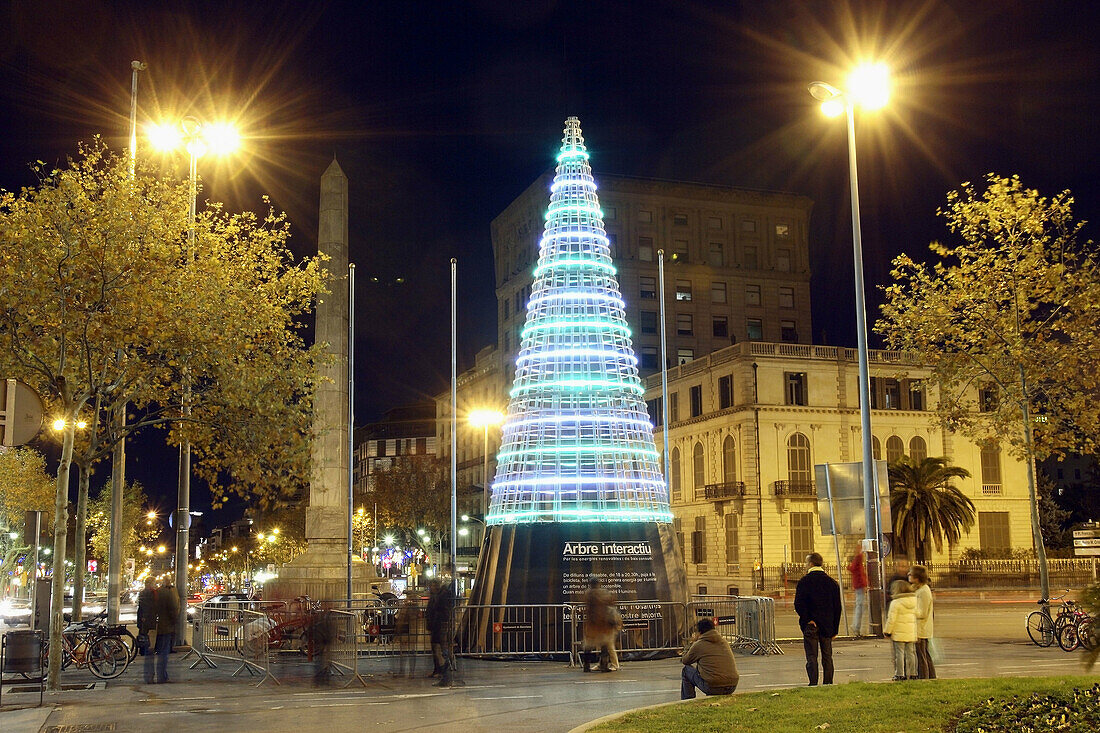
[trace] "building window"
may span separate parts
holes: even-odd
[[[692,286],[690,281],[686,280],[677,280],[675,284],[676,290],[676,301],[692,301]]]
[[[1012,547],[1010,537],[1008,512],[978,512],[979,538],[981,550],[995,555],[1004,555]]]
[[[718,230],[722,229],[722,219],[715,217],[708,217],[708,229]]]
[[[693,336],[693,316],[690,314],[677,314],[676,318],[677,330],[677,335],[684,336]]]
[[[745,291],[745,300],[746,306],[761,306],[761,289],[759,285],[747,285]]]
[[[798,340],[798,336],[795,321],[784,320],[780,322],[781,330],[781,341],[788,343],[796,343]]]
[[[909,409],[921,411],[925,409],[924,402],[924,394],[923,383],[919,380],[911,380],[909,383]]]
[[[896,463],[904,454],[904,444],[901,438],[895,435],[891,435],[886,441],[886,459],[888,463]]]
[[[655,427],[659,427],[663,425],[663,411],[662,398],[659,397],[646,402],[649,415],[651,421]]]
[[[775,233],[777,237],[785,237],[789,236],[789,225],[785,223],[775,224]]]
[[[757,247],[753,246],[746,246],[744,249],[744,265],[745,269],[754,270],[758,270],[758,262]]]
[[[927,445],[925,440],[920,436],[914,436],[909,443],[909,457],[918,463],[927,458]]]
[[[782,308],[794,308],[794,289],[789,287],[781,287],[778,289],[779,299],[779,306]]]
[[[673,226],[688,226],[688,217],[682,214],[678,214],[673,216]]]
[[[695,518],[695,529],[692,534],[692,545],[693,549],[692,558],[692,562],[696,564],[706,564],[706,520],[705,516],[699,516]],[[705,588],[701,588],[702,594],[705,594]]]
[[[386,456],[386,442],[383,440],[378,440],[376,442],[376,446],[375,457],[382,457]]]
[[[682,365],[692,361],[695,359],[694,354],[694,349],[690,348],[677,348],[677,365]]]
[[[684,534],[682,527],[682,522],[680,518],[674,518],[673,522],[673,526],[676,537],[677,544],[680,552],[681,558],[685,557],[684,553],[685,549]]]
[[[711,301],[714,303],[727,303],[727,286],[725,282],[711,282]]]
[[[641,351],[640,368],[644,371],[656,370],[659,368],[657,347],[647,346],[642,346]]]
[[[762,323],[761,319],[749,318],[751,319],[747,319],[747,338],[751,341],[759,341],[763,340]]]
[[[814,552],[814,512],[792,512],[789,514],[790,522],[791,554],[792,561],[796,564],[801,564],[810,553]]]
[[[639,222],[648,223],[652,223],[652,212],[647,210],[639,210],[638,214],[638,218]]]
[[[703,410],[702,389],[702,385],[697,385],[690,387],[689,392],[691,417],[697,417],[702,415]]]
[[[641,311],[640,328],[642,334],[656,334],[658,325],[658,316],[657,312],[651,311]]]
[[[776,250],[775,265],[775,270],[782,272],[789,272],[791,269],[791,252],[789,249],[781,248]]]
[[[982,495],[998,495],[1002,493],[1002,487],[1000,452],[999,445],[992,443],[986,443],[981,448],[980,462],[981,460]]]
[[[722,243],[718,242],[710,242],[708,250],[708,264],[713,267],[722,267],[724,264],[724,248]]]
[[[741,232],[751,232],[753,233],[757,231],[757,225],[755,220],[750,220],[746,219],[741,221]]]
[[[999,404],[999,400],[996,386],[991,384],[984,385],[979,388],[979,412],[992,412],[998,409]]]
[[[681,497],[680,455],[679,448],[672,448],[670,455],[670,465],[669,478],[671,486],[672,498],[675,501],[679,501]]]
[[[639,237],[638,254],[638,259],[644,261],[653,261],[653,239],[650,237]]]
[[[685,262],[689,262],[688,253],[688,244],[687,240],[673,240],[673,246],[672,248],[674,261]]]
[[[810,460],[810,445],[809,440],[803,433],[793,433],[787,441],[788,465],[788,479],[793,484],[809,484],[812,480],[813,469]]]
[[[705,487],[705,476],[704,453],[702,443],[697,441],[693,449],[693,486],[697,493]]]
[[[870,377],[871,409],[885,409],[898,410],[902,409],[901,398],[901,385],[899,380],[892,378]]]
[[[678,392],[672,392],[669,396],[669,419],[671,423],[679,422],[678,405]]]
[[[656,299],[657,293],[656,278],[652,277],[643,276],[639,278],[640,288],[640,299]]]
[[[733,379],[732,375],[728,375],[719,378],[718,382],[719,404],[720,409],[725,409],[733,406]]]
[[[736,481],[737,472],[736,469],[736,454],[734,438],[730,435],[727,435],[723,442],[723,482],[727,484]]]
[[[799,405],[804,406],[808,404],[807,396],[806,373],[801,373],[785,372],[785,383],[786,405]]]
[[[725,515],[724,519],[725,525],[725,541],[726,561],[727,565],[735,565],[739,563],[739,549],[738,526],[737,521],[739,517],[735,514],[731,513]]]
[[[874,460],[881,460],[881,444],[879,440],[876,436],[872,436],[872,456]]]
[[[718,316],[712,318],[712,333],[715,338],[728,338],[729,335],[728,320],[727,316]]]

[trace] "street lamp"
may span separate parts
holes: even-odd
[[[862,443],[862,469],[865,509],[865,536],[872,546],[868,550],[868,569],[879,582],[880,590],[882,576],[878,553],[878,541],[881,535],[879,504],[873,461],[870,410],[870,392],[865,294],[859,206],[854,111],[856,104],[871,111],[883,107],[889,99],[889,72],[884,64],[859,66],[849,78],[847,92],[821,81],[811,83],[808,88],[811,95],[822,103],[822,110],[827,116],[834,117],[846,112],[853,235],[853,250],[859,374],[859,390]],[[871,614],[872,624],[877,620],[881,623],[881,605],[877,615],[872,602]]]
[[[191,116],[183,118],[178,124],[153,125],[148,128],[148,137],[154,147],[163,151],[185,149],[189,157],[189,193],[188,238],[189,258],[195,257],[197,193],[197,160],[205,154],[225,155],[237,149],[241,138],[233,126],[226,123],[204,124]],[[185,608],[188,591],[187,558],[189,544],[191,452],[189,438],[181,439],[178,480],[178,510],[176,516],[176,582],[181,608]],[[188,418],[191,413],[190,397],[191,389],[190,376],[185,372],[183,403],[183,418]],[[184,640],[186,628],[186,615],[181,613],[176,629],[177,639]]]
[[[504,414],[497,410],[485,409],[480,409],[469,412],[468,421],[472,427],[483,429],[483,454],[484,458],[483,469],[483,514],[488,514],[490,500],[489,491],[489,479],[488,475],[489,465],[488,442],[488,432],[490,427],[502,424],[505,418]]]

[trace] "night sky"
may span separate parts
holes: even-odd
[[[895,74],[890,108],[857,118],[864,255],[871,319],[893,256],[903,251],[923,258],[929,241],[947,234],[934,214],[948,190],[990,172],[1013,174],[1046,194],[1072,189],[1079,219],[1097,216],[1098,16],[1091,3],[1002,1],[858,2],[537,1],[210,3],[6,2],[0,20],[0,186],[10,190],[32,183],[28,161],[59,161],[96,133],[121,151],[128,133],[131,59],[149,64],[139,81],[139,123],[191,114],[207,120],[236,119],[245,137],[243,152],[228,161],[200,160],[207,195],[236,209],[259,208],[263,192],[290,215],[299,253],[315,252],[318,178],[335,153],[351,182],[351,259],[357,264],[356,423],[370,422],[390,407],[441,392],[449,379],[449,259],[459,258],[459,367],[496,338],[490,220],[553,163],[565,116],[579,116],[596,178],[611,173],[795,192],[813,198],[811,250],[814,342],[855,346],[845,124],[822,117],[805,87],[816,79],[842,86],[849,70],[862,59],[884,60]],[[169,467],[162,459],[136,455],[131,473],[155,488]]]

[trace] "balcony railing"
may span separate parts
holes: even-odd
[[[815,482],[811,481],[807,482],[787,481],[776,481],[774,484],[775,495],[780,496],[803,497],[816,497],[816,487]]]
[[[745,494],[745,483],[740,481],[729,482],[706,485],[700,489],[696,489],[696,499],[720,500],[743,497]]]

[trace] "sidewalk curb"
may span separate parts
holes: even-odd
[[[606,722],[612,721],[632,713],[692,702],[694,700],[676,700],[667,702],[644,706],[603,716],[580,725],[571,729],[566,733],[583,733]]]

